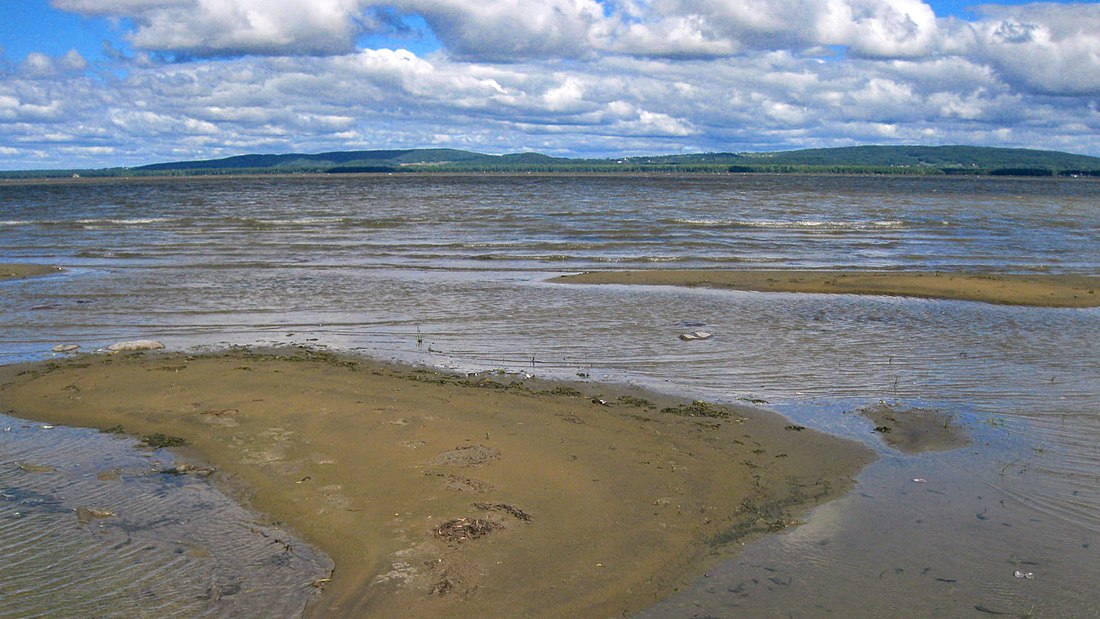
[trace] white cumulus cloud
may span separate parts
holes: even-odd
[[[521,0],[402,0],[395,5],[401,10],[421,15],[449,52],[457,57],[509,61],[538,57],[577,57],[590,53],[598,40],[605,36],[609,26],[602,5],[594,0],[543,0],[536,2]]]
[[[986,5],[978,8],[984,19],[974,25],[976,36],[975,57],[988,62],[1009,81],[1026,89],[1055,94],[1085,95],[1100,96],[1100,4],[1060,5],[1032,4],[1012,7]]]
[[[133,45],[144,50],[171,52],[197,57],[228,56],[243,54],[327,54],[353,51],[355,38],[363,27],[356,22],[364,3],[359,0],[54,0],[54,6],[80,14],[130,18],[136,27],[129,37]]]
[[[719,55],[754,50],[807,49],[824,46],[845,46],[855,53],[876,57],[904,57],[926,54],[937,44],[938,22],[932,8],[919,0],[747,0],[740,2],[721,0],[654,0],[645,15],[624,26],[619,44],[621,48],[641,53],[672,54],[678,44],[683,55],[708,54]]]

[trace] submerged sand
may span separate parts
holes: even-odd
[[[966,433],[951,413],[935,409],[907,406],[900,403],[881,401],[875,404],[858,408],[857,412],[874,424],[874,431],[880,434],[884,443],[904,453],[911,454],[932,451],[945,451],[959,448],[968,444],[969,440]]]
[[[767,411],[692,403],[607,385],[540,382],[524,376],[458,376],[303,351],[234,351],[200,356],[144,353],[92,356],[0,368],[0,407],[15,415],[57,424],[119,429],[159,441],[185,440],[184,455],[216,467],[214,479],[252,507],[291,528],[330,555],[337,565],[313,616],[480,617],[484,616],[599,617],[633,612],[673,592],[752,536],[792,526],[808,507],[846,490],[853,475],[874,456],[861,445],[794,427]]]
[[[768,292],[793,292],[897,296],[976,301],[997,304],[1051,307],[1100,307],[1100,278],[1081,275],[1049,274],[1030,275],[922,272],[859,272],[778,270],[760,271],[686,270],[648,270],[644,271],[600,271],[560,277],[553,281],[568,283],[666,285],[719,288]]]
[[[56,273],[61,271],[61,268],[51,266],[28,264],[0,264],[0,281],[14,279],[22,279]]]

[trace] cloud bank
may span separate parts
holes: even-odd
[[[983,5],[973,21],[940,17],[921,0],[543,0],[537,3],[513,0],[53,0],[56,8],[86,16],[118,19],[125,43],[108,65],[90,63],[75,51],[59,58],[36,54],[0,65],[0,149],[20,167],[133,164],[166,159],[212,157],[258,151],[274,152],[443,145],[492,152],[531,150],[579,156],[696,151],[734,151],[881,143],[963,143],[1059,149],[1100,155],[1100,17],[1098,4]]]

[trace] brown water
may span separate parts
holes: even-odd
[[[883,457],[863,473],[852,496],[821,508],[804,528],[760,542],[655,611],[652,616],[726,616],[740,608],[746,616],[884,616],[989,616],[989,611],[1065,617],[1100,615],[1100,595],[1091,580],[1100,559],[1100,311],[1006,307],[951,301],[650,288],[563,286],[545,282],[557,273],[604,268],[768,268],[925,269],[1100,274],[1100,182],[1060,180],[725,176],[698,178],[381,177],[120,182],[0,188],[0,260],[57,264],[71,269],[61,276],[0,284],[0,361],[46,358],[52,345],[73,342],[89,350],[125,338],[156,337],[176,349],[244,344],[306,344],[464,370],[501,368],[552,376],[634,383],[707,399],[760,401],[799,422],[876,445]],[[974,437],[970,448],[908,457],[881,445],[866,420],[847,411],[882,400],[945,410]],[[716,334],[711,340],[685,343],[677,335],[699,328]]]

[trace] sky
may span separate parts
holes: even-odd
[[[1100,2],[972,3],[954,0],[138,0],[0,0],[0,169],[101,168],[244,154],[445,147],[496,153],[535,151],[558,156],[608,157],[696,152],[749,152],[876,144],[962,144],[1059,150],[1100,156]]]

